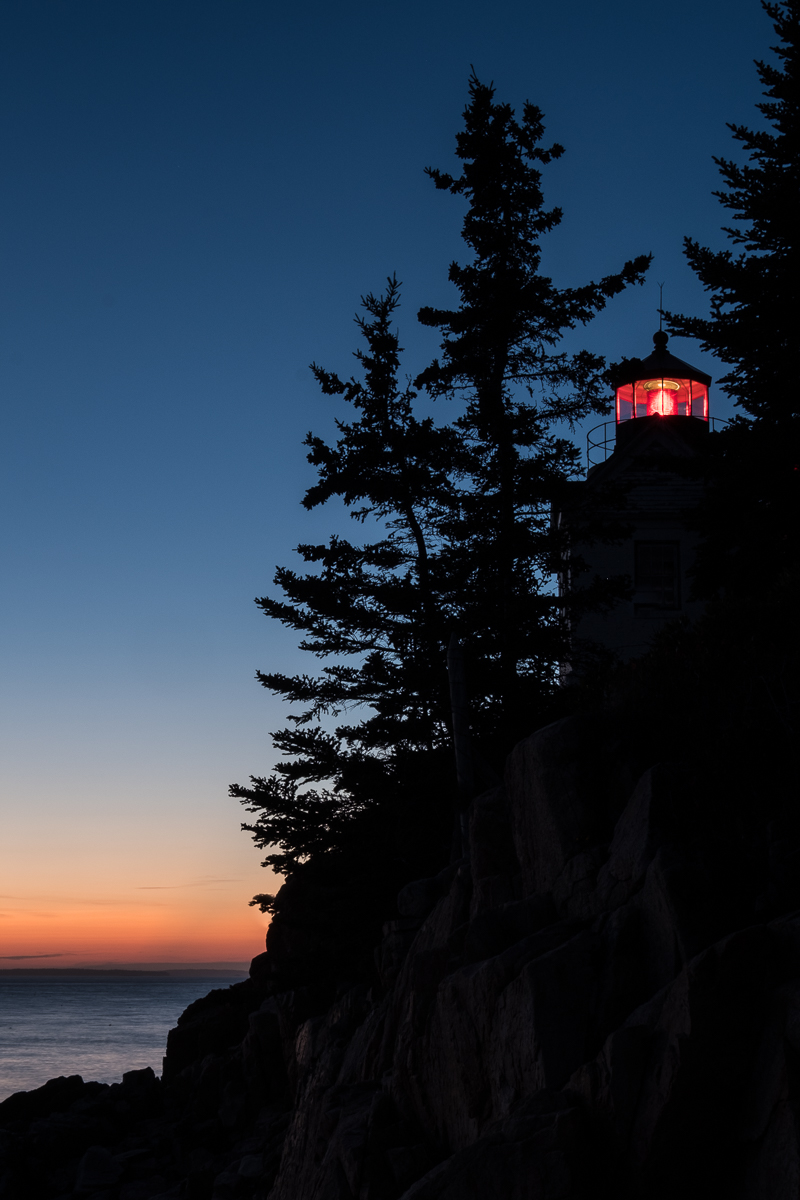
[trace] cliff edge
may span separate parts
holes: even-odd
[[[701,783],[677,763],[634,761],[608,717],[572,716],[533,734],[513,750],[503,785],[476,798],[470,810],[469,854],[437,875],[405,886],[375,954],[377,982],[343,987],[324,1007],[309,986],[280,990],[269,952],[254,960],[249,981],[212,994],[190,1006],[169,1038],[162,1082],[137,1071],[116,1087],[60,1080],[0,1103],[0,1144],[6,1157],[0,1196],[149,1200],[156,1196],[206,1200],[567,1200],[690,1196],[793,1200],[800,1194],[800,910],[796,848],[772,822],[732,855],[729,840],[702,820]],[[278,930],[287,955],[292,940]]]

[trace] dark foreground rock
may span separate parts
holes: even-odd
[[[794,1200],[800,1195],[800,912],[792,912],[794,848],[777,829],[758,830],[738,861],[696,820],[698,783],[672,763],[632,763],[598,722],[580,716],[547,728],[520,745],[509,760],[506,784],[476,799],[470,814],[470,854],[432,878],[405,887],[375,955],[375,982],[342,987],[336,997],[278,988],[267,955],[254,960],[250,980],[194,1003],[170,1034],[162,1082],[149,1071],[128,1073],[120,1086],[61,1079],[0,1103],[0,1196],[5,1200],[147,1200],[164,1196],[201,1200],[652,1200],[682,1197]]]

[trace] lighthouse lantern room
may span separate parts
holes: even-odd
[[[708,394],[711,378],[671,354],[667,349],[667,334],[659,330],[654,336],[654,351],[645,359],[631,364],[635,374],[619,383],[616,389],[616,424],[644,417],[693,417],[708,422],[709,416]]]

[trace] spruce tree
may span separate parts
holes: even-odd
[[[755,591],[796,562],[800,488],[800,391],[797,386],[798,235],[800,196],[800,0],[762,4],[780,40],[774,49],[780,64],[755,63],[766,100],[756,106],[769,126],[758,130],[732,124],[728,127],[748,156],[744,166],[725,158],[715,158],[725,187],[715,194],[737,223],[723,229],[737,250],[714,251],[687,237],[684,248],[689,263],[711,296],[709,317],[667,314],[667,326],[672,334],[694,338],[728,367],[718,383],[731,395],[742,413],[720,437],[710,460],[711,486],[701,522],[707,539],[697,567],[700,593]]]
[[[244,826],[269,853],[264,863],[287,875],[311,857],[346,851],[349,857],[378,851],[376,830],[381,829],[382,870],[393,878],[432,869],[445,853],[451,793],[448,702],[445,663],[446,615],[441,607],[441,589],[435,581],[440,513],[452,488],[450,476],[458,442],[452,430],[413,415],[414,391],[399,381],[401,349],[393,322],[399,303],[399,284],[392,277],[383,296],[366,295],[357,323],[367,347],[355,352],[360,374],[346,380],[316,365],[311,366],[324,394],[343,398],[355,411],[355,420],[337,420],[338,439],[332,447],[310,432],[305,443],[319,478],[303,499],[308,510],[340,496],[356,522],[373,533],[372,540],[354,542],[336,533],[326,544],[298,546],[307,573],[279,567],[274,579],[283,596],[256,600],[263,613],[302,634],[300,648],[329,663],[317,676],[257,672],[260,683],[295,707],[288,726],[272,735],[275,746],[285,756],[270,778],[252,778],[250,787],[233,786],[230,792],[259,814],[256,822]],[[353,711],[355,722],[339,721]]]
[[[577,288],[560,289],[540,271],[542,238],[561,223],[561,209],[545,207],[539,168],[562,156],[562,146],[542,147],[543,114],[528,102],[518,122],[510,105],[495,103],[493,87],[480,82],[473,73],[463,129],[457,136],[456,156],[465,164],[459,177],[431,168],[428,172],[437,188],[468,199],[462,237],[471,254],[466,264],[452,263],[449,276],[459,295],[459,307],[449,310],[421,309],[419,321],[444,333],[441,356],[416,381],[434,396],[462,400],[462,411],[455,421],[464,456],[462,484],[444,527],[447,584],[458,597],[459,630],[465,641],[475,702],[473,728],[499,766],[510,745],[544,715],[543,701],[552,691],[557,663],[565,654],[564,602],[553,593],[552,581],[564,548],[550,522],[551,505],[580,471],[580,452],[565,432],[591,413],[605,411],[608,403],[603,358],[584,351],[570,354],[558,349],[564,334],[588,322],[628,285],[642,282],[650,256],[625,263],[619,272]],[[585,593],[568,598],[573,606],[601,599]]]
[[[728,124],[734,138],[746,151],[749,161],[742,166],[726,158],[715,158],[726,189],[714,193],[738,223],[723,230],[740,252],[714,251],[687,237],[684,244],[687,260],[712,298],[709,318],[668,315],[671,333],[700,340],[704,349],[721,359],[730,368],[718,381],[746,414],[767,424],[792,428],[800,410],[800,393],[797,388],[798,216],[800,205],[800,3],[796,0],[761,4],[772,20],[781,43],[774,48],[783,68],[758,60],[756,67],[767,99],[756,106],[772,127],[772,131]]]

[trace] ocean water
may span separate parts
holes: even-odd
[[[9,979],[8,975],[0,979],[0,1100],[17,1091],[34,1089],[55,1076],[78,1074],[85,1079],[108,1083],[119,1082],[124,1071],[150,1066],[160,1075],[168,1030],[176,1025],[179,1015],[190,1003],[215,988],[222,988],[242,980],[241,973],[225,978],[178,978],[162,977]]]

